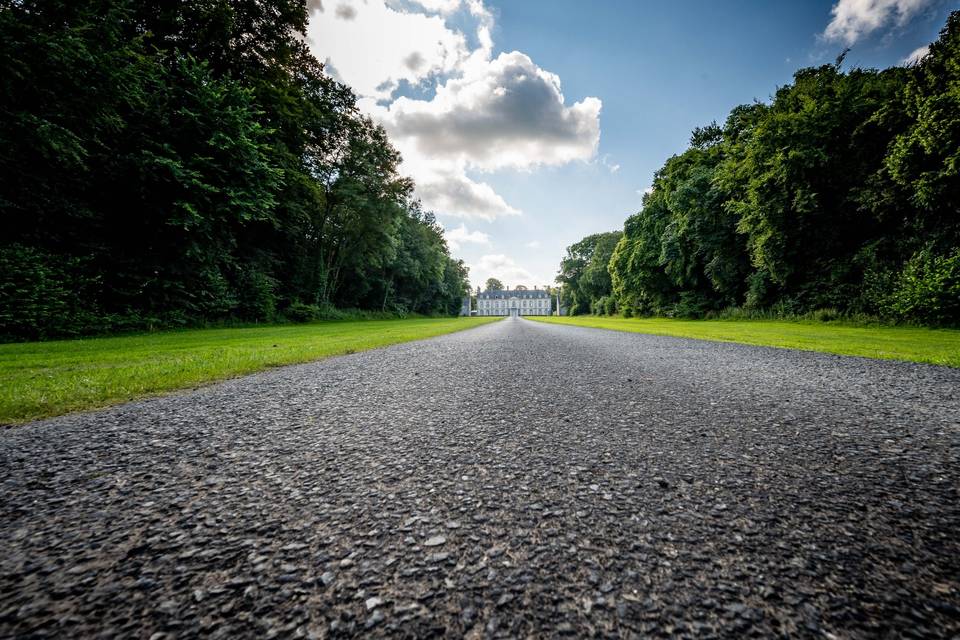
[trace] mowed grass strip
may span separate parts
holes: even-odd
[[[752,320],[685,320],[658,318],[635,318],[576,316],[572,317],[530,317],[538,321],[630,332],[795,349],[873,358],[898,360],[960,367],[960,330],[891,326],[858,326],[809,322]]]
[[[477,326],[500,318],[418,318],[401,320],[337,321],[298,325],[173,331],[142,335],[44,342],[0,344],[0,423],[18,423],[77,410],[90,409],[251,373],[272,367],[303,362],[431,337]]]

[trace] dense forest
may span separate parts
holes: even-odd
[[[468,287],[464,263],[451,259],[436,220],[412,198],[413,183],[398,174],[399,156],[381,128],[360,113],[351,90],[327,76],[304,42],[306,0],[0,0],[0,219],[0,338],[18,339],[192,324],[229,319],[242,321],[305,320],[349,308],[391,313],[455,314]]]
[[[929,324],[960,324],[960,12],[954,12],[926,57],[914,66],[875,70],[842,70],[843,55],[835,64],[797,71],[793,83],[778,89],[771,102],[734,107],[724,124],[695,129],[688,150],[669,159],[654,177],[652,190],[643,197],[642,210],[626,220],[623,232],[595,234],[568,248],[557,278],[570,313],[698,317],[757,313],[782,316],[813,314],[823,318],[858,315]]]

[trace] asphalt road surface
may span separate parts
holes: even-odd
[[[957,637],[960,627],[960,370],[764,348],[558,326],[511,319],[448,336],[267,372],[184,393],[0,431],[0,637],[232,637],[447,636],[457,637],[630,636]]]

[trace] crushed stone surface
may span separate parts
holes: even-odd
[[[439,338],[274,370],[175,395],[24,425],[0,433],[0,637],[264,638],[389,637],[957,637],[960,628],[960,369],[570,327],[509,319]]]

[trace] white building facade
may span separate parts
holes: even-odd
[[[538,289],[530,290],[522,288],[513,289],[485,291],[477,295],[477,316],[515,316],[538,315],[551,315],[551,299],[549,293],[545,290]]]

